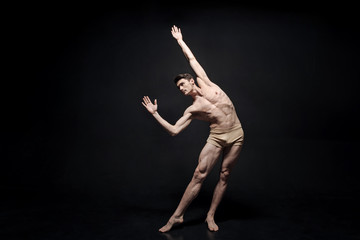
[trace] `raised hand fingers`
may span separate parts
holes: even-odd
[[[153,104],[152,103],[149,97],[148,96],[144,96],[143,99],[143,105],[145,106],[149,104]]]
[[[148,102],[145,96],[143,98],[143,102],[142,102],[145,107],[148,103]]]
[[[147,95],[146,97],[148,104],[152,104],[152,103],[149,97]]]
[[[178,26],[173,25],[172,30],[172,32],[177,33],[177,32],[181,32],[180,29],[181,28],[176,27]]]

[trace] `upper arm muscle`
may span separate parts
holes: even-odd
[[[205,71],[199,63],[195,58],[194,58],[189,61],[190,65],[195,73],[196,73],[197,77],[199,77],[205,80],[206,79],[208,79],[208,77]]]
[[[211,82],[209,78],[204,79],[199,77],[197,77],[197,82],[200,88],[213,87],[217,85],[215,84],[212,82]]]
[[[191,113],[187,113],[183,115],[176,123],[174,127],[175,127],[175,134],[177,134],[184,130],[191,122],[192,120],[192,115]]]

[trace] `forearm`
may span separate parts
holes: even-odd
[[[177,134],[176,129],[177,128],[173,125],[172,125],[160,116],[160,115],[157,111],[153,114],[152,114],[153,116],[159,123],[171,136],[175,136]]]
[[[195,59],[195,57],[188,46],[187,45],[182,39],[181,39],[177,41],[183,52],[187,60],[189,61],[193,59]]]
[[[178,39],[178,44],[179,44],[183,52],[191,67],[198,77],[206,81],[207,80],[209,80],[206,73],[193,54],[190,49],[182,39],[180,39],[179,41]]]

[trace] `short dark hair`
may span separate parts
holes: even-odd
[[[178,81],[182,79],[185,79],[189,81],[189,80],[194,78],[193,77],[191,74],[187,73],[181,73],[183,74],[179,74],[174,78],[174,82],[176,85]]]

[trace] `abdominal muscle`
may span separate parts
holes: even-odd
[[[213,129],[226,130],[232,128],[236,126],[241,125],[239,120],[234,110],[232,113],[227,115],[223,114],[220,114],[220,116],[214,119],[216,121],[210,121],[210,128]],[[219,111],[221,111],[220,109]]]

